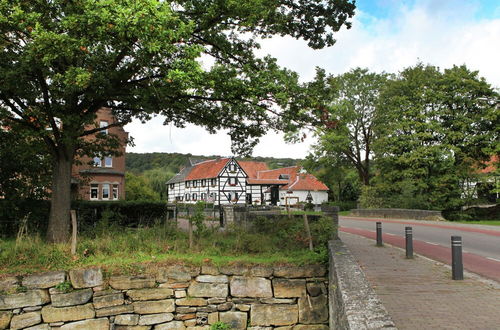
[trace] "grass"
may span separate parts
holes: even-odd
[[[293,210],[295,211],[290,211],[290,214],[293,215],[301,215],[305,214],[310,215],[320,215],[324,214],[320,211],[311,211],[297,210]],[[281,214],[286,215],[288,215],[288,213],[286,210],[282,210],[281,213]]]
[[[52,270],[66,270],[79,267],[99,266],[109,273],[123,273],[130,274],[139,273],[149,265],[159,263],[184,263],[198,265],[208,262],[215,265],[221,265],[233,263],[264,264],[310,264],[327,262],[327,252],[326,245],[332,231],[330,219],[323,218],[310,224],[315,246],[315,251],[308,251],[302,220],[284,217],[282,220],[274,221],[258,219],[252,229],[246,230],[234,227],[221,232],[216,229],[198,228],[195,233],[195,246],[189,251],[188,234],[178,230],[172,225],[161,224],[150,228],[119,228],[108,223],[99,224],[91,230],[84,231],[79,237],[76,256],[71,256],[69,244],[48,244],[38,236],[29,236],[17,242],[13,239],[0,239],[0,277],[4,274],[24,274]]]
[[[477,221],[451,221],[454,222],[468,224],[474,224],[487,225],[496,226],[500,226],[500,220],[479,220]]]

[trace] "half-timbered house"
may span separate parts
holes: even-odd
[[[311,202],[315,204],[320,204],[328,200],[328,188],[311,174],[304,173],[299,166],[270,170],[265,163],[252,161],[238,161],[234,158],[220,158],[198,162],[192,161],[175,176],[167,182],[167,198],[168,202],[194,203],[198,201],[212,202],[216,205],[231,204],[248,204],[295,205],[301,202]]]

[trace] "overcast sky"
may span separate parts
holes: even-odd
[[[494,87],[500,87],[500,0],[356,0],[357,6],[352,28],[348,30],[343,30],[336,35],[337,43],[332,47],[317,51],[308,48],[304,42],[288,38],[277,38],[263,41],[260,55],[270,54],[278,59],[279,64],[299,73],[302,81],[311,80],[314,76],[316,66],[322,67],[330,74],[340,74],[356,67],[365,67],[374,72],[397,72],[420,61],[424,63],[446,68],[456,65],[466,64],[470,69],[477,70]],[[171,152],[190,153],[196,155],[231,155],[230,140],[224,131],[214,135],[208,134],[203,128],[192,126],[182,129],[162,125],[163,120],[160,116],[145,124],[135,121],[125,127],[135,141],[135,146],[126,148],[128,152]],[[264,137],[254,150],[253,156],[263,156],[301,158],[307,156],[311,139],[299,144],[285,144],[280,134],[271,133]]]

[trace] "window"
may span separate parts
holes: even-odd
[[[104,160],[104,166],[107,167],[112,167],[112,157],[105,157]]]
[[[232,193],[228,193],[227,196],[229,201],[233,200],[232,199]]]
[[[233,162],[232,164],[229,164],[229,171],[232,172],[236,172],[236,166]]]
[[[206,186],[206,179],[202,179],[201,182],[201,186],[204,187]]]
[[[185,187],[188,188],[190,187],[190,181],[186,181],[185,183]]]
[[[175,199],[177,201],[182,201],[183,199],[183,197],[181,196],[176,196]]]
[[[94,157],[93,160],[94,166],[97,167],[101,167],[102,165],[102,163],[101,158],[97,157]]]
[[[110,185],[108,184],[102,184],[102,199],[105,200],[109,199],[110,193]]]
[[[238,179],[236,178],[229,178],[229,185],[232,186],[236,186],[236,185],[238,181]]]
[[[238,193],[235,193],[234,196],[234,201],[237,201],[238,199]]]
[[[188,194],[185,194],[185,200],[188,201],[190,200],[190,194],[186,193]]]
[[[205,200],[204,201],[207,199],[207,194],[205,193],[201,193],[201,200]]]
[[[114,200],[118,200],[119,199],[118,195],[119,197],[118,192],[118,185],[114,184],[116,185],[113,185],[113,192],[112,190],[113,198]]]
[[[211,180],[211,184],[214,188],[216,185],[216,178],[212,178]]]
[[[170,185],[170,189],[174,189],[175,184],[173,183],[171,184]]]
[[[91,184],[90,193],[90,199],[93,200],[97,200],[99,195],[99,188],[98,184]]]
[[[193,183],[193,187],[197,187],[197,180],[194,180]]]
[[[195,193],[193,193],[192,196],[193,201],[196,201],[197,199],[197,194]]]
[[[100,123],[100,128],[103,128],[108,126],[108,122],[106,121],[101,120]],[[107,128],[104,130],[100,131],[100,133],[108,135],[106,134],[108,134],[108,130]]]

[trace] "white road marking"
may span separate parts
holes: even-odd
[[[424,242],[432,245],[437,245],[435,246],[439,245],[439,244],[431,242],[426,241]]]
[[[387,235],[396,236],[396,234],[388,233],[385,234]]]
[[[492,257],[488,257],[486,258],[494,261],[500,262],[500,260]]]

